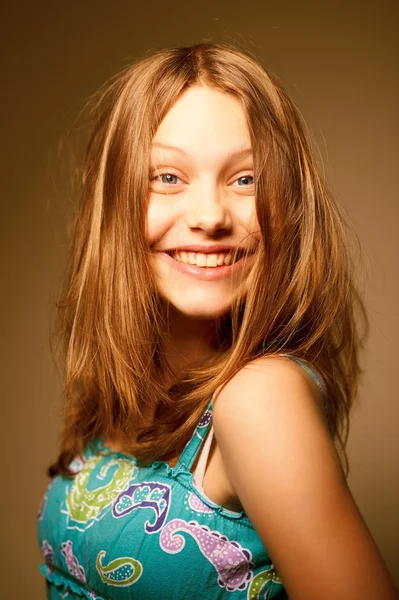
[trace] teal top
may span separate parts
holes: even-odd
[[[288,599],[283,583],[257,533],[244,511],[236,512],[216,504],[207,497],[190,471],[212,422],[212,403],[211,399],[174,468],[164,461],[157,461],[148,467],[140,466],[136,458],[108,449],[99,438],[69,465],[75,475],[72,480],[59,475],[52,479],[42,501],[38,516],[38,536],[44,562],[39,568],[46,579],[48,600],[78,598],[124,600],[177,600],[196,598],[203,600],[225,600]],[[296,358],[286,355],[306,368],[325,394],[322,381],[307,365]]]

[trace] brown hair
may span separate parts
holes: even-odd
[[[341,451],[348,471],[346,451],[350,410],[356,395],[360,370],[358,356],[362,341],[356,317],[360,316],[367,327],[367,316],[355,283],[348,233],[352,233],[320,174],[299,112],[274,75],[266,73],[256,58],[227,45],[202,43],[195,46],[161,50],[127,68],[99,93],[96,108],[99,112],[86,154],[80,206],[73,221],[69,271],[58,307],[59,329],[65,372],[64,422],[59,459],[49,469],[50,476],[60,473],[71,476],[68,466],[73,457],[98,436],[122,439],[125,451],[142,461],[167,460],[183,449],[212,394],[249,362],[258,357],[286,352],[313,364],[323,376],[327,390],[331,432]],[[246,298],[234,298],[230,313],[217,319],[218,351],[212,360],[188,369],[180,381],[169,389],[157,377],[167,322],[165,306],[157,294],[153,275],[146,259],[149,250],[145,238],[145,228],[151,141],[162,119],[183,91],[194,85],[206,85],[239,99],[247,116],[255,162],[256,206],[261,235]],[[146,409],[152,409],[156,418],[145,421]]]

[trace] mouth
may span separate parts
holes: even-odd
[[[245,256],[246,252],[242,249],[238,249],[234,252],[206,253],[200,253],[176,250],[164,251],[171,257],[178,262],[189,264],[202,268],[215,268],[226,265],[228,266],[238,261]]]
[[[209,281],[213,281],[228,277],[240,270],[249,263],[253,255],[248,255],[243,251],[238,251],[236,259],[233,263],[233,256],[226,253],[221,254],[218,259],[210,260],[210,256],[207,259],[191,257],[191,263],[187,261],[185,254],[189,255],[195,253],[177,253],[174,251],[169,251],[160,253],[176,271],[196,278],[202,280]]]

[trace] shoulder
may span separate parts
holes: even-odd
[[[242,369],[214,396],[213,420],[215,435],[227,478],[282,578],[290,598],[322,598],[326,600],[373,597],[381,585],[388,592],[383,598],[396,598],[381,558],[351,494],[325,420],[318,387],[311,377],[300,365],[282,357],[266,357],[252,362]],[[375,580],[364,596],[369,573],[374,570],[376,574]]]
[[[238,371],[230,381],[219,391],[215,395],[213,406],[215,428],[220,429],[228,428],[235,425],[234,420],[245,415],[250,419],[255,415],[266,418],[269,424],[273,418],[274,426],[278,425],[279,414],[288,427],[290,420],[309,415],[328,431],[323,406],[323,399],[320,389],[310,374],[301,366],[292,360],[282,356],[259,357]]]
[[[253,361],[240,370],[217,395],[213,410],[215,435],[226,475],[234,491],[281,574],[289,577],[297,556],[303,553],[308,544],[317,547],[317,538],[336,510],[336,497],[345,492],[346,486],[340,464],[323,415],[319,389],[309,374],[299,365],[287,358],[279,357],[264,357]],[[331,535],[331,529],[326,534]]]
[[[268,489],[269,505],[279,501],[279,494],[294,496],[300,493],[301,487],[324,486],[328,477],[332,485],[346,485],[340,461],[329,432],[323,409],[323,401],[319,388],[308,372],[301,366],[286,357],[263,357],[253,361],[240,370],[215,396],[213,407],[213,424],[218,445],[226,473],[241,502],[245,501],[246,494],[251,487],[255,490],[260,472],[274,482],[273,487]],[[244,497],[240,497],[241,487],[246,489]]]

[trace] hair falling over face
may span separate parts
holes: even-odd
[[[300,113],[272,74],[268,74],[254,57],[227,45],[204,43],[194,46],[162,50],[126,68],[98,93],[94,103],[95,123],[87,149],[79,204],[71,228],[69,265],[57,311],[57,335],[65,377],[65,396],[60,454],[48,473],[72,476],[67,466],[86,444],[100,436],[122,439],[125,450],[142,461],[166,460],[183,449],[212,394],[248,362],[260,356],[288,353],[315,365],[326,383],[331,430],[348,472],[346,447],[350,411],[357,391],[359,372],[359,353],[367,328],[367,316],[354,278],[355,266],[351,253],[355,236],[320,175]],[[206,86],[238,99],[246,115],[254,159],[256,211],[261,233],[245,299],[235,296],[229,313],[217,319],[217,353],[208,361],[187,370],[181,380],[169,389],[157,374],[167,327],[167,308],[156,292],[145,233],[151,142],[162,119],[184,91],[193,86]]]

